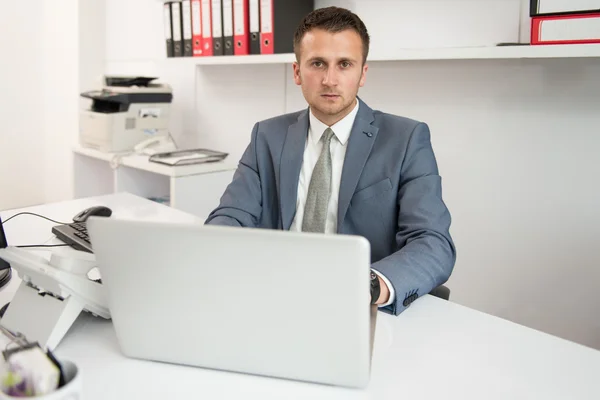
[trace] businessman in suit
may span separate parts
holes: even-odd
[[[285,230],[359,235],[368,239],[371,246],[372,303],[377,304],[382,311],[398,315],[420,296],[426,294],[449,278],[455,263],[455,247],[449,232],[451,217],[442,199],[441,181],[431,144],[428,126],[424,123],[374,110],[357,97],[358,89],[364,85],[368,68],[366,61],[369,47],[369,35],[363,22],[353,13],[343,8],[330,7],[312,11],[300,23],[294,37],[296,61],[293,65],[294,80],[301,88],[309,108],[255,123],[250,142],[241,159],[232,181],[221,198],[219,206],[209,215],[206,224],[264,228]]]

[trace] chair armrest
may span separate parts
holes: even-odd
[[[429,294],[434,296],[445,300],[449,300],[450,295],[450,291],[451,292],[449,288],[443,285],[440,285],[432,290]]]

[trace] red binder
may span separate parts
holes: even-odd
[[[293,53],[293,37],[296,29],[302,18],[314,9],[314,0],[260,0],[260,54],[272,54]]]
[[[234,55],[249,55],[249,0],[234,0],[233,16],[234,40]]]
[[[600,43],[600,12],[593,14],[579,14],[536,17],[532,18],[531,41],[531,45],[562,44],[573,44]]]
[[[201,0],[192,0],[191,4],[192,14],[191,12],[192,24],[192,48],[194,57],[201,56],[203,55],[202,46],[203,45],[202,38],[202,28],[201,5]]]
[[[211,0],[201,0],[202,38],[202,56],[212,56],[213,54],[212,22],[211,4]]]
[[[273,0],[260,0],[260,30],[261,54],[274,54],[274,47],[273,43],[274,35],[273,29],[274,21],[274,7]]]

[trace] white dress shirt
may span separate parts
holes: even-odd
[[[301,231],[305,203],[313,170],[323,148],[323,143],[320,139],[327,128],[331,128],[334,134],[330,146],[332,166],[331,195],[329,200],[326,220],[325,233],[337,233],[337,221],[338,201],[342,171],[348,142],[354,121],[359,108],[358,100],[355,106],[351,112],[341,120],[329,127],[316,118],[311,110],[309,114],[309,128],[303,156],[303,162],[299,178],[297,194],[296,211],[295,216],[290,227],[290,231]],[[389,280],[377,271],[374,271],[386,284],[390,291],[389,301],[378,307],[383,307],[392,303],[395,297],[395,291]]]

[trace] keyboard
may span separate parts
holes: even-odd
[[[54,226],[51,231],[61,240],[73,248],[77,250],[93,253],[92,248],[87,230],[86,222],[75,223]]]

